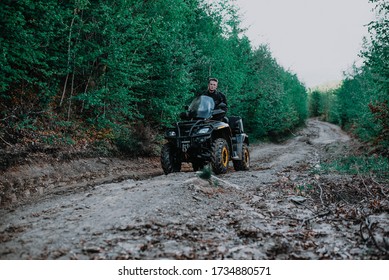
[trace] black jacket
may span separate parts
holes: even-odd
[[[227,112],[228,106],[226,96],[222,92],[216,91],[213,93],[208,92],[210,91],[206,91],[200,94],[201,95],[205,95],[210,97],[214,100],[215,104],[215,108],[219,108],[217,107],[221,104],[219,103],[224,103],[226,106],[224,110]]]

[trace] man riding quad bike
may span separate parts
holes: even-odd
[[[216,110],[214,100],[208,96],[202,95],[195,98],[185,112],[180,115],[182,121],[175,123],[173,128],[166,130],[165,137],[167,143],[163,145],[161,153],[161,163],[164,173],[167,174],[181,171],[181,162],[191,162],[194,171],[201,170],[206,164],[211,164],[212,170],[214,174],[223,174],[227,172],[229,161],[232,160],[235,171],[249,170],[250,158],[248,147],[249,143],[248,135],[243,132],[243,123],[241,117],[233,117],[225,118],[225,112],[221,103]]]

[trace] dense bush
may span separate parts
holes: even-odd
[[[231,114],[240,115],[245,119],[246,128],[253,136],[262,137],[281,134],[303,123],[307,115],[307,96],[305,88],[293,73],[288,72],[277,63],[266,46],[253,48],[241,28],[237,10],[232,1],[223,0],[210,4],[204,0],[161,0],[149,1],[127,0],[98,0],[94,1],[82,0],[58,1],[54,0],[22,1],[5,0],[0,2],[2,34],[0,40],[2,52],[0,63],[3,72],[0,78],[0,146],[22,143],[29,137],[38,142],[45,135],[72,138],[69,143],[76,143],[87,135],[98,135],[89,131],[116,131],[106,138],[124,150],[138,153],[140,149],[136,144],[141,139],[133,128],[141,122],[154,131],[158,131],[176,119],[178,114],[195,93],[204,89],[210,76],[219,77],[219,88],[228,96]]]

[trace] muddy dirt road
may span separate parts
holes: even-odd
[[[353,176],[326,174],[315,172],[325,160],[346,151],[351,139],[337,127],[315,120],[309,120],[306,127],[285,143],[251,145],[251,169],[244,172],[234,172],[232,168],[227,174],[215,177],[210,181],[201,180],[188,167],[179,173],[164,175],[154,174],[151,178],[140,180],[128,179],[117,183],[99,184],[74,188],[64,186],[20,205],[0,209],[0,259],[255,259],[388,259],[387,243],[389,234],[389,206],[381,204],[379,211],[371,205],[380,193],[368,179]],[[155,165],[148,172],[159,172],[160,167]]]

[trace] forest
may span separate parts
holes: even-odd
[[[366,61],[363,66],[346,76],[340,88],[326,92],[310,92],[294,73],[283,68],[272,55],[270,47],[266,45],[253,46],[242,28],[238,9],[232,0],[209,1],[201,0],[157,0],[153,1],[123,0],[36,0],[15,1],[5,0],[0,2],[2,34],[0,40],[2,74],[0,78],[0,148],[35,147],[71,147],[77,149],[91,147],[99,153],[106,154],[115,151],[135,156],[157,154],[164,129],[178,119],[179,114],[197,92],[204,90],[210,77],[219,78],[219,89],[226,94],[229,102],[229,114],[242,116],[245,129],[252,139],[276,139],[291,133],[296,128],[303,125],[308,117],[317,116],[340,125],[362,139],[374,143],[386,155],[389,142],[389,116],[388,103],[389,85],[388,32],[388,2],[380,0],[369,0],[376,4],[377,20],[369,24],[371,38],[367,39],[362,55]]]
[[[344,78],[341,84],[338,88],[329,90],[315,90],[310,93],[310,115],[320,117],[324,120],[339,125],[345,130],[351,133],[359,139],[372,146],[372,151],[377,152],[382,155],[389,156],[389,106],[388,102],[389,98],[389,2],[380,0],[369,0],[375,5],[374,12],[375,10],[376,19],[368,24],[369,37],[363,39],[363,49],[359,56],[364,59],[362,66],[354,66],[349,72],[344,74]]]
[[[241,28],[237,9],[231,1],[220,1],[212,5],[202,0],[169,0],[143,1],[133,0],[97,1],[79,0],[73,1],[41,0],[13,1],[9,0],[0,2],[2,14],[1,62],[3,73],[0,78],[0,146],[30,145],[73,146],[92,145],[104,152],[112,146],[125,153],[146,155],[155,152],[155,146],[161,139],[161,131],[172,123],[196,93],[207,88],[208,77],[218,77],[219,89],[228,96],[230,114],[243,116],[246,129],[254,138],[280,135],[302,124],[307,117],[307,90],[294,73],[287,71],[276,62],[267,46],[253,47]]]

